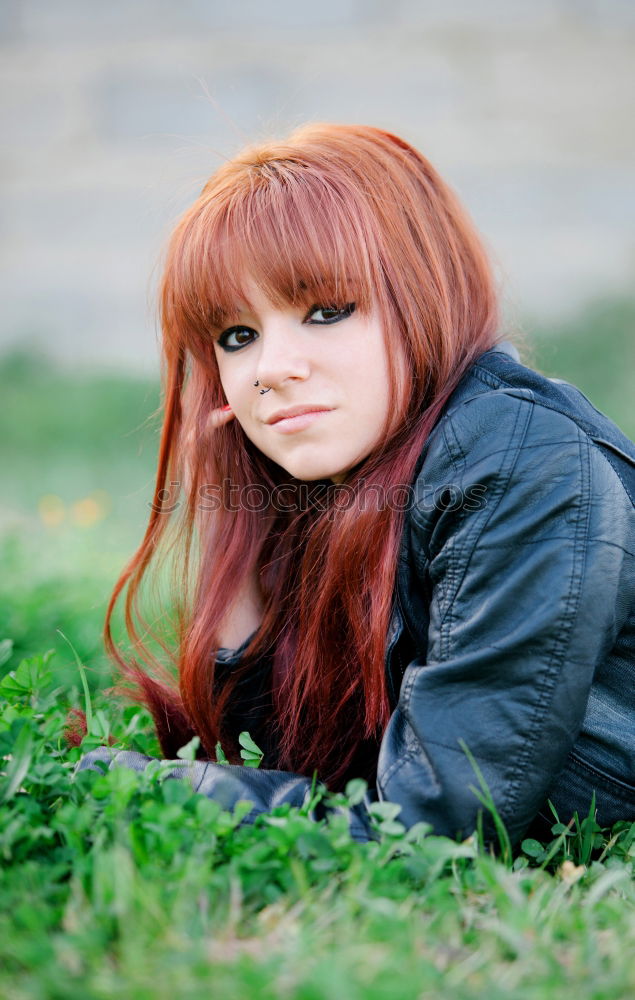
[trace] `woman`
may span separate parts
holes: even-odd
[[[196,788],[230,807],[241,797],[255,803],[247,820],[281,802],[305,803],[314,771],[330,789],[342,789],[351,777],[367,778],[371,791],[350,817],[353,836],[369,837],[368,801],[378,797],[399,803],[404,824],[428,821],[437,833],[465,837],[475,829],[479,808],[471,755],[480,769],[513,842],[550,820],[549,798],[563,821],[586,811],[595,791],[599,823],[635,817],[634,446],[577,389],[524,368],[513,345],[501,341],[491,270],[476,232],[454,195],[421,153],[390,133],[363,126],[308,125],[284,142],[247,150],[218,170],[177,226],[169,248],[162,287],[165,413],[154,504],[143,543],[115,587],[106,619],[106,644],[131,689],[151,708],[166,758],[197,734],[203,759],[193,765]],[[171,543],[182,572],[176,590],[175,656],[179,686],[141,639],[135,619],[139,587],[171,525],[178,530]],[[114,604],[127,583],[126,616],[136,656],[128,661],[112,640],[110,625]],[[87,755],[79,766],[147,766],[148,756],[102,748]],[[241,768],[237,736],[246,729],[265,753],[260,770]],[[231,765],[215,763],[219,742]]]

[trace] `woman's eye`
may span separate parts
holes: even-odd
[[[341,308],[321,306],[314,306],[307,315],[306,321],[319,324],[327,324],[337,322],[351,315],[355,310],[355,303],[350,303]]]
[[[257,336],[256,331],[244,326],[235,326],[226,330],[218,337],[217,342],[224,350],[229,352],[239,350],[247,344],[251,342],[252,335]]]
[[[216,340],[217,345],[227,352],[236,352],[249,344],[260,335],[250,327],[237,325],[224,330]],[[336,323],[350,316],[356,309],[355,303],[349,303],[343,307],[329,306],[313,306],[306,315],[304,322],[319,325],[324,325]]]

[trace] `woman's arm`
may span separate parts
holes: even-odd
[[[513,842],[519,840],[544,801],[579,732],[595,670],[613,646],[629,607],[622,593],[632,582],[633,517],[630,502],[616,474],[584,432],[570,418],[533,402],[528,390],[497,390],[464,402],[446,421],[427,458],[418,481],[418,504],[412,515],[412,539],[418,583],[431,585],[427,655],[407,665],[398,704],[383,738],[378,767],[379,796],[400,803],[405,824],[427,819],[438,833],[464,837],[475,828],[480,804],[470,788],[478,782],[461,744],[465,743],[478,763]],[[455,483],[468,496],[481,486],[483,503],[479,508],[439,511],[429,501],[441,483]]]
[[[190,781],[194,791],[217,801],[224,808],[231,811],[239,801],[251,801],[252,808],[239,825],[251,824],[258,815],[284,804],[300,808],[310,803],[313,783],[310,778],[290,772],[252,768],[235,765],[222,765],[212,762],[201,761],[187,762],[178,760],[169,762],[173,766],[166,777]],[[76,770],[106,770],[116,767],[124,767],[141,772],[155,759],[134,751],[117,751],[104,746],[85,755],[78,764]],[[362,842],[375,838],[369,822],[368,805],[376,798],[371,790],[366,793],[363,803],[350,808],[329,807],[328,812],[346,815],[352,839]],[[306,814],[315,821],[323,820],[328,810],[319,802]]]

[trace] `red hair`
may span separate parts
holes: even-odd
[[[392,134],[372,127],[316,124],[300,128],[285,141],[248,148],[218,170],[177,225],[169,245],[161,289],[163,341],[163,421],[153,510],[141,545],[118,579],[107,610],[104,636],[108,652],[118,664],[127,687],[152,710],[164,755],[170,756],[195,733],[211,759],[219,738],[230,761],[239,762],[237,735],[244,722],[228,723],[239,683],[248,681],[260,657],[272,656],[272,698],[268,732],[277,751],[264,764],[309,775],[314,771],[333,788],[342,788],[363,745],[378,743],[390,715],[383,665],[405,512],[363,501],[394,484],[410,484],[425,441],[453,389],[472,362],[496,342],[497,304],[489,263],[475,229],[453,193],[419,151]],[[361,312],[369,311],[374,298],[382,318],[391,368],[390,424],[377,448],[346,477],[357,502],[338,506],[332,489],[326,510],[313,507],[294,512],[222,508],[202,516],[197,509],[200,487],[229,480],[238,487],[259,484],[271,490],[282,481],[296,491],[302,485],[251,444],[236,419],[210,432],[208,414],[225,402],[209,330],[232,321],[245,274],[250,274],[273,303],[342,305],[354,301]],[[216,663],[220,626],[238,588],[255,566],[265,608],[262,622],[233,675],[222,679]],[[170,526],[178,576],[173,577],[174,630],[171,643],[142,620],[138,593],[144,577],[159,580],[159,566],[148,572],[156,553],[167,540]],[[125,624],[136,654],[130,659],[114,644],[110,627],[114,606],[126,583]],[[179,513],[166,514],[160,502],[173,482],[188,483],[186,501]],[[173,673],[148,646],[153,638],[178,672],[178,687]],[[399,378],[393,362],[402,347],[407,376]]]

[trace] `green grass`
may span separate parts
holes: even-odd
[[[109,376],[75,376],[16,354],[0,364],[0,459],[4,473],[0,512],[0,639],[12,640],[0,648],[0,791],[0,996],[13,1000],[132,998],[292,998],[296,1000],[404,1000],[433,997],[478,998],[629,997],[635,994],[635,824],[624,823],[601,832],[590,815],[568,829],[554,821],[550,845],[529,841],[510,853],[502,829],[495,856],[475,837],[460,845],[420,828],[406,834],[391,808],[376,815],[377,841],[360,845],[351,841],[342,815],[317,825],[297,810],[279,809],[253,826],[240,827],[241,809],[231,816],[181,782],[124,771],[72,774],[80,752],[107,741],[156,755],[157,747],[146,712],[116,702],[104,692],[113,679],[100,642],[105,605],[116,577],[141,537],[153,484],[158,423],[147,420],[159,403],[155,383]],[[574,382],[630,435],[635,434],[633,366],[635,305],[611,302],[588,311],[582,323],[534,338],[533,362],[546,373]],[[61,733],[68,708],[90,705],[91,729],[82,749],[67,750]]]
[[[562,378],[580,388],[596,407],[608,415],[631,439],[635,438],[635,331],[635,302],[630,300],[596,302],[587,308],[583,317],[570,320],[554,328],[535,326],[527,332],[530,362],[546,375]]]
[[[0,467],[4,470],[0,511],[0,635],[12,638],[15,650],[6,668],[15,667],[21,658],[51,647],[58,652],[58,669],[74,662],[67,645],[57,633],[58,627],[69,636],[90,668],[92,683],[98,685],[106,680],[109,668],[101,649],[101,633],[107,600],[119,573],[141,539],[152,494],[159,422],[151,417],[159,403],[159,389],[153,382],[99,375],[80,379],[33,358],[16,353],[0,362]]]
[[[25,660],[0,686],[0,753],[8,755],[0,785],[0,995],[9,998],[195,998],[214,994],[223,997],[365,998],[474,997],[554,997],[573,989],[588,997],[628,997],[635,988],[635,824],[622,823],[603,833],[588,816],[577,829],[557,831],[548,854],[532,840],[505,863],[495,858],[475,836],[461,844],[431,834],[425,824],[406,832],[395,817],[397,808],[384,803],[375,807],[376,842],[353,843],[342,811],[317,824],[300,811],[283,805],[250,826],[238,826],[249,807],[238,805],[232,815],[190,790],[189,783],[125,770],[72,773],[81,750],[65,750],[60,738],[65,711],[77,698],[57,683],[54,655]],[[112,736],[116,744],[148,752],[147,717],[133,708],[114,706],[98,695],[92,702],[92,728],[83,751]],[[354,802],[360,791],[353,782],[347,791]]]

